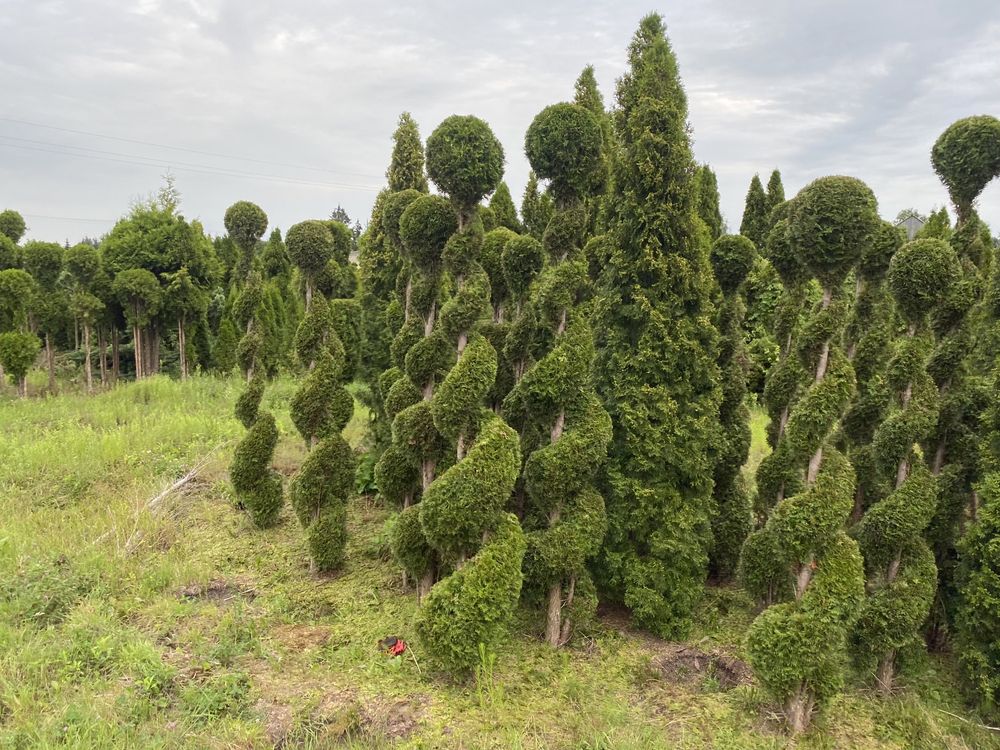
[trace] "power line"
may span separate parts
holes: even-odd
[[[21,215],[28,218],[39,219],[73,221],[99,223],[113,223],[118,220],[112,219],[94,219],[75,217],[70,217],[32,214],[22,213]]]
[[[5,117],[0,117],[0,121],[32,126],[92,137],[185,152],[234,160],[320,172],[370,178],[375,176],[369,173],[356,173],[330,169],[323,167],[308,166],[220,153],[158,143],[62,127]]]
[[[381,188],[372,186],[322,182],[247,172],[225,168],[214,168],[183,162],[176,162],[149,157],[138,156],[57,144],[45,144],[63,148],[72,148],[110,155],[106,156],[52,149],[14,143],[0,143],[0,147],[21,149],[66,156],[71,156],[141,166],[161,168],[173,168],[177,170],[203,174],[255,179],[265,181],[344,190],[356,190],[376,192]],[[38,141],[30,141],[0,135],[2,139],[26,141],[30,143],[46,143]],[[114,158],[116,155],[130,158]]]

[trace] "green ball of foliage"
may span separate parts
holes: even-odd
[[[0,235],[9,239],[15,244],[19,242],[25,232],[26,226],[23,217],[16,211],[9,209],[0,212]]]
[[[839,176],[818,178],[804,188],[794,199],[789,221],[789,239],[801,258],[804,265],[826,288],[833,288],[841,282],[860,259],[879,228],[876,199],[870,188],[857,178]]]
[[[413,202],[425,194],[415,189],[406,189],[389,195],[385,200],[382,206],[381,220],[382,230],[394,245],[398,246],[401,241],[400,230],[400,225],[402,214]]]
[[[931,159],[933,168],[947,188],[956,206],[969,208],[989,182],[1000,174],[1000,119],[987,115],[964,118],[953,123],[939,137],[932,148]]]
[[[320,274],[333,256],[334,248],[334,240],[329,228],[325,222],[317,220],[307,220],[294,225],[288,230],[285,242],[290,260],[300,269],[307,278],[313,278]]]
[[[427,139],[426,148],[427,172],[434,183],[462,210],[470,210],[480,202],[484,196],[493,192],[502,178],[505,157],[502,147],[487,123],[477,117],[453,115],[444,120]]]
[[[100,271],[101,262],[98,249],[89,243],[80,243],[65,250],[63,260],[66,271],[78,282],[86,286],[91,284]]]
[[[34,362],[40,349],[40,341],[36,335],[17,331],[0,332],[0,362],[13,384],[17,385],[23,379]]]
[[[536,239],[528,235],[517,235],[509,240],[502,251],[501,262],[506,283],[512,296],[516,299],[524,299],[528,294],[531,283],[537,276],[543,267],[545,258],[543,245]]]
[[[577,104],[560,103],[546,107],[534,119],[528,129],[525,138],[525,152],[534,171],[539,177],[550,180],[553,192],[559,200],[582,195],[590,188],[595,172],[602,167],[603,136],[600,124],[592,112]]]
[[[423,195],[411,202],[403,212],[399,221],[399,233],[404,246],[417,266],[429,272],[434,270],[439,266],[444,246],[458,226],[454,210],[443,197],[431,195]]]
[[[21,265],[21,251],[14,241],[4,234],[0,233],[0,271],[16,268]]]
[[[868,279],[877,280],[884,278],[890,266],[892,257],[906,241],[905,230],[887,221],[881,221],[879,228],[872,241],[862,256],[859,266],[859,272]]]
[[[889,286],[900,310],[908,321],[916,322],[924,319],[927,314],[941,303],[961,274],[961,268],[956,253],[949,243],[935,239],[919,239],[907,243],[893,256],[889,266],[888,277]]]
[[[714,242],[711,252],[711,263],[723,294],[728,295],[733,294],[745,280],[752,269],[757,250],[750,239],[742,235],[724,235]]]
[[[224,224],[229,236],[238,247],[245,250],[253,249],[264,233],[268,225],[268,218],[265,212],[254,203],[246,201],[239,201],[228,208],[224,217]]]

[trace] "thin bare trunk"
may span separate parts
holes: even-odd
[[[56,384],[54,358],[54,348],[52,342],[50,333],[46,332],[45,337],[46,356],[48,372],[48,386],[51,393],[56,393]]]
[[[557,581],[550,586],[548,593],[545,639],[548,644],[554,648],[559,648],[561,633],[562,585],[561,581]]]
[[[90,326],[89,322],[84,322],[84,338],[85,360],[84,358],[86,385],[88,393],[93,392],[93,386],[90,337]]]
[[[570,617],[568,613],[563,619],[562,626],[562,630],[560,636],[560,646],[569,642],[572,631],[572,625]],[[575,586],[576,576],[571,576],[569,584],[569,588],[564,608],[569,609],[573,603],[575,592]]]
[[[103,326],[98,328],[99,368],[100,366],[101,382],[102,388],[107,386],[107,377],[106,346],[105,332]]]
[[[880,691],[884,695],[888,695],[892,692],[894,681],[894,673],[895,651],[892,650],[883,655],[878,664],[876,675],[876,683]]]
[[[120,336],[117,328],[112,327],[112,381],[117,384],[120,374]]]
[[[809,725],[815,701],[809,689],[804,683],[800,683],[793,695],[786,701],[785,708],[786,719],[792,734],[797,735],[804,731]]]
[[[814,559],[811,555],[809,560],[799,566],[796,572],[795,595],[796,600],[800,600],[809,584],[811,580],[815,563]]]
[[[135,364],[135,374],[136,380],[143,378],[142,367],[142,351],[140,330],[138,326],[133,326],[133,333],[134,356]]]

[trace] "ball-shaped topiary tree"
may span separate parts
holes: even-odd
[[[759,680],[783,705],[786,719],[793,733],[805,729],[815,708],[836,690],[842,678],[841,662],[846,648],[846,638],[863,595],[863,570],[857,544],[842,531],[853,504],[855,477],[848,459],[829,443],[834,427],[849,403],[854,391],[854,372],[840,343],[847,312],[843,290],[845,278],[857,265],[879,227],[875,197],[865,183],[850,177],[825,177],[812,182],[795,197],[788,220],[788,237],[804,269],[822,285],[822,298],[800,335],[797,354],[813,381],[794,406],[785,429],[786,457],[805,473],[801,490],[778,501],[761,533],[790,573],[786,584],[794,599],[770,606],[752,623],[747,636],[747,654]]]
[[[956,208],[960,225],[968,220],[975,200],[989,182],[1000,175],[1000,120],[993,116],[982,115],[965,118],[952,123],[939,137],[932,148],[931,159],[933,168],[947,188]]]
[[[319,220],[307,220],[292,226],[287,232],[285,242],[290,260],[299,268],[303,276],[305,288],[306,307],[308,311],[317,280],[333,257],[334,249],[334,240],[327,223]]]
[[[18,388],[19,395],[23,398],[27,398],[26,374],[35,361],[40,349],[40,341],[36,335],[28,332],[16,331],[8,331],[0,334],[0,364],[12,383]]]
[[[937,490],[933,476],[916,454],[917,446],[928,437],[937,420],[938,396],[936,385],[925,369],[933,344],[929,334],[928,316],[947,296],[950,286],[960,279],[960,266],[954,250],[942,240],[928,239],[909,242],[893,256],[888,273],[889,285],[899,311],[907,324],[906,336],[899,341],[886,375],[893,398],[893,408],[874,434],[872,450],[878,470],[891,477],[893,492],[867,510],[858,530],[868,572],[868,596],[862,608],[855,634],[856,650],[861,657],[877,660],[876,682],[885,694],[892,690],[897,652],[917,640],[933,600],[938,577],[933,554],[922,536],[934,512]]]
[[[254,252],[268,225],[268,219],[266,213],[257,205],[248,201],[238,201],[228,208],[224,217],[224,225],[229,236],[240,252],[237,269],[237,278],[245,278],[250,271]]]
[[[602,157],[603,137],[600,124],[594,114],[581,105],[568,103],[558,103],[547,107],[535,117],[528,129],[525,138],[525,153],[536,175],[541,178],[550,180],[550,187],[557,202],[578,200],[591,186],[594,173],[603,166]]]
[[[479,657],[472,643],[493,649],[517,601],[520,590],[524,538],[516,518],[503,511],[517,477],[520,458],[517,434],[483,403],[496,378],[497,356],[491,344],[477,329],[477,324],[490,313],[490,282],[478,259],[484,231],[474,212],[484,196],[495,189],[502,175],[503,152],[488,126],[478,118],[453,116],[445,120],[427,140],[427,165],[430,178],[448,194],[457,214],[457,230],[447,241],[440,259],[454,283],[454,294],[442,307],[431,338],[443,336],[452,365],[433,393],[429,411],[434,428],[454,446],[454,462],[425,487],[418,507],[420,527],[438,565],[453,572],[437,582],[423,601],[416,627],[430,653],[443,666],[456,671],[469,670]],[[431,359],[415,348],[407,356],[415,363]]]
[[[713,573],[723,579],[728,579],[735,571],[743,543],[752,526],[752,498],[741,472],[749,453],[750,443],[749,410],[745,402],[747,390],[742,324],[746,308],[740,291],[754,263],[756,248],[749,238],[742,235],[724,235],[714,242],[710,258],[722,295],[716,318],[716,326],[720,333],[720,348],[717,360],[721,374],[723,395],[719,416],[722,429],[716,451],[714,478],[715,514],[713,518],[713,543],[711,562]]]

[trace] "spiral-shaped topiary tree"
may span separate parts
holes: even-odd
[[[887,279],[898,309],[907,324],[906,334],[899,342],[885,375],[894,400],[891,411],[873,435],[872,450],[878,470],[891,478],[893,492],[867,510],[858,531],[868,573],[868,597],[861,610],[854,638],[858,656],[877,659],[876,682],[885,694],[892,690],[897,651],[915,641],[932,603],[937,579],[934,557],[922,535],[934,512],[937,489],[932,474],[915,453],[917,445],[927,437],[937,421],[938,391],[925,366],[932,347],[927,315],[945,299],[951,286],[960,276],[959,262],[951,246],[940,240],[926,239],[910,242],[893,256]]]
[[[403,323],[392,343],[392,367],[383,374],[380,387],[385,396],[385,410],[392,422],[392,442],[380,458],[375,470],[376,482],[383,497],[402,508],[391,539],[394,555],[405,571],[418,582],[418,600],[427,594],[434,581],[437,559],[427,543],[420,524],[420,512],[415,502],[433,480],[437,464],[446,454],[448,444],[435,426],[430,407],[435,387],[453,362],[452,348],[437,326],[442,280],[442,255],[446,243],[457,227],[455,212],[444,197],[404,193],[396,194],[388,201],[384,219],[387,236],[397,238],[404,257],[405,280],[400,278],[401,300],[405,312]]]
[[[545,640],[555,648],[570,638],[574,611],[584,614],[596,608],[596,596],[584,563],[598,552],[607,524],[603,498],[594,487],[594,477],[604,461],[611,436],[610,418],[597,399],[593,381],[594,342],[587,316],[576,306],[588,279],[588,267],[581,245],[588,221],[583,199],[594,183],[593,174],[602,167],[602,135],[599,122],[586,108],[575,104],[555,104],[544,109],[532,122],[525,139],[526,152],[535,173],[547,180],[556,199],[555,211],[544,232],[544,248],[550,261],[539,277],[531,302],[545,333],[545,349],[519,380],[504,402],[504,414],[521,431],[525,453],[524,482],[529,500],[524,522],[529,531],[525,571],[530,583],[547,594]]]
[[[237,401],[235,411],[237,417],[249,431],[235,450],[230,472],[234,489],[239,500],[257,526],[264,527],[275,524],[283,501],[281,476],[269,466],[279,437],[273,415],[259,410],[265,387],[263,369],[257,365],[262,342],[260,318],[262,299],[261,274],[255,266],[255,250],[268,225],[267,216],[261,208],[247,201],[240,201],[227,208],[224,221],[227,231],[240,253],[237,263],[237,295],[233,312],[244,333],[237,347],[237,359],[248,385]]]
[[[437,582],[425,598],[417,620],[417,630],[432,657],[443,667],[460,672],[471,668],[478,660],[477,644],[492,649],[502,635],[520,592],[525,541],[516,517],[504,511],[519,472],[520,454],[517,434],[498,416],[483,405],[496,376],[497,354],[490,343],[477,329],[477,324],[489,314],[490,282],[478,259],[484,232],[474,213],[483,196],[493,191],[502,176],[504,155],[501,146],[486,123],[472,116],[451,116],[439,125],[427,140],[427,165],[429,177],[448,195],[457,215],[457,231],[447,240],[442,260],[454,284],[454,294],[443,306],[435,326],[448,344],[454,363],[434,392],[429,406],[434,428],[455,445],[455,461],[425,488],[419,506],[420,527],[440,567],[438,572],[452,571]]]
[[[882,221],[879,230],[863,255],[855,274],[855,298],[845,335],[846,350],[854,368],[857,386],[856,395],[842,420],[840,447],[849,455],[857,476],[854,507],[850,519],[851,524],[857,523],[868,505],[886,494],[889,489],[877,468],[870,442],[891,399],[885,385],[884,372],[889,358],[896,319],[892,299],[886,288],[885,279],[891,259],[906,238],[903,230],[886,221]]]
[[[849,177],[825,177],[812,182],[795,197],[788,221],[788,238],[803,266],[822,286],[822,297],[800,336],[798,351],[803,367],[812,374],[812,382],[794,406],[786,428],[788,455],[805,474],[801,490],[778,501],[761,533],[768,536],[776,557],[787,566],[787,585],[795,598],[769,607],[752,623],[747,636],[747,654],[758,679],[783,704],[786,720],[794,733],[807,727],[815,707],[830,696],[840,683],[847,636],[864,593],[862,564],[857,544],[842,531],[853,504],[855,476],[848,459],[831,445],[830,438],[854,391],[854,371],[840,343],[847,312],[843,290],[845,278],[858,263],[878,228],[875,197],[864,183]]]
[[[334,240],[328,225],[320,220],[300,222],[289,229],[286,240],[289,257],[300,269],[305,286],[306,310],[295,336],[296,353],[307,375],[291,401],[292,420],[310,451],[290,485],[290,498],[298,519],[306,531],[312,570],[324,572],[336,569],[343,561],[346,542],[346,503],[354,480],[354,455],[341,433],[353,413],[353,400],[343,385],[346,351],[335,327],[328,302],[316,287],[319,274],[330,273],[329,263],[334,262]]]
[[[510,293],[502,263],[503,252],[509,242],[520,235],[504,226],[499,226],[485,234],[480,254],[480,262],[487,274],[490,285],[491,319],[480,324],[480,331],[488,339],[498,355],[498,370],[496,379],[487,397],[488,406],[495,411],[499,411],[504,398],[513,386],[513,368],[504,351],[504,343],[510,330],[513,314],[511,309]]]
[[[746,357],[742,325],[746,308],[740,291],[753,265],[757,250],[749,238],[742,235],[723,235],[714,242],[710,258],[722,295],[716,318],[721,343],[717,360],[722,378],[722,400],[719,417],[722,429],[716,452],[713,490],[717,508],[713,520],[713,546],[710,561],[714,575],[727,580],[735,571],[743,543],[752,527],[752,498],[741,472],[749,452],[751,438],[749,422],[750,415],[746,402]]]

